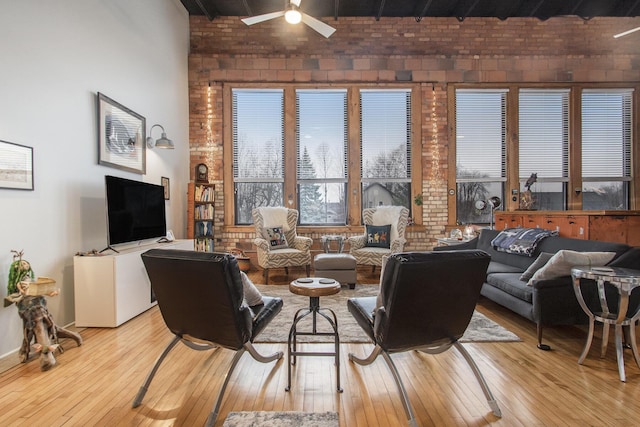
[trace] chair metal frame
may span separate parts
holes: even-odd
[[[268,363],[272,361],[282,359],[284,352],[278,351],[269,355],[261,355],[251,343],[247,341],[241,349],[236,352],[225,375],[225,378],[217,397],[216,402],[206,421],[205,426],[210,427],[214,426],[218,416],[227,386],[231,376],[243,354],[247,351],[256,360],[262,363]],[[199,351],[215,350],[220,347],[214,344],[201,344],[180,337],[175,335],[159,356],[147,376],[143,384],[140,388],[133,402],[132,407],[137,408],[141,403],[152,381],[160,366],[167,356],[179,341],[190,348]]]

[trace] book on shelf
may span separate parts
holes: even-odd
[[[214,202],[214,197],[213,186],[196,185],[195,190],[195,200],[199,202]]]
[[[213,235],[213,225],[212,221],[200,221],[196,223],[196,234],[197,236],[201,236],[212,237]]]
[[[195,242],[195,249],[196,251],[205,252],[213,252],[214,250],[214,243],[213,239],[209,238],[198,238]]]
[[[195,219],[213,219],[214,211],[214,206],[209,204],[210,205],[199,205],[195,207],[194,216],[195,214]]]

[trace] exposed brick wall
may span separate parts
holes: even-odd
[[[294,82],[325,83],[392,82],[410,75],[413,82],[421,82],[422,99],[423,215],[423,227],[409,227],[407,249],[427,249],[434,245],[435,238],[443,235],[447,221],[447,162],[448,148],[447,85],[451,83],[558,82],[640,82],[640,54],[637,37],[613,39],[612,34],[640,25],[639,18],[596,18],[586,21],[579,18],[555,18],[543,21],[532,18],[513,18],[503,21],[491,18],[469,18],[461,22],[453,18],[425,18],[420,23],[411,18],[343,18],[325,21],[338,30],[327,40],[304,25],[292,26],[279,19],[247,27],[237,18],[217,18],[211,22],[203,17],[191,17],[191,49],[189,63],[191,175],[195,164],[202,162],[209,164],[211,180],[219,184],[216,196],[216,237],[219,250],[238,246],[251,252],[252,227],[224,228],[223,210],[225,197],[229,200],[234,196],[222,194],[223,164],[223,118],[222,85],[226,82]],[[309,229],[307,235],[318,239],[322,231]],[[350,235],[358,231],[349,229],[343,234]]]

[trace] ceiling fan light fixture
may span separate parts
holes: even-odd
[[[286,11],[284,16],[286,21],[291,24],[297,24],[301,22],[302,18],[302,14],[298,11],[296,7],[292,5],[291,8]]]

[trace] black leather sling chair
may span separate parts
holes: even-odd
[[[158,368],[173,347],[180,341],[194,350],[207,350],[219,347],[236,351],[219,393],[215,406],[208,417],[205,425],[213,426],[217,418],[225,391],[232,373],[245,350],[256,360],[266,363],[282,358],[283,351],[267,356],[260,355],[252,344],[256,337],[282,309],[283,303],[281,298],[263,296],[263,304],[251,308],[243,304],[243,290],[239,267],[234,256],[227,254],[174,250],[152,249],[141,255],[162,315],[167,326],[174,336],[156,361],[134,400],[133,407],[139,406]]]
[[[347,303],[349,310],[357,322],[374,342],[375,346],[368,358],[360,359],[350,352],[349,359],[361,365],[370,365],[381,353],[389,368],[401,395],[402,402],[410,425],[417,426],[415,418],[404,386],[390,354],[412,350],[417,350],[432,354],[442,353],[453,346],[462,354],[474,373],[494,414],[500,418],[501,412],[498,405],[474,360],[459,341],[468,326],[480,295],[480,290],[490,258],[486,252],[478,250],[398,253],[390,256],[384,268],[378,305],[375,297],[350,298]]]

